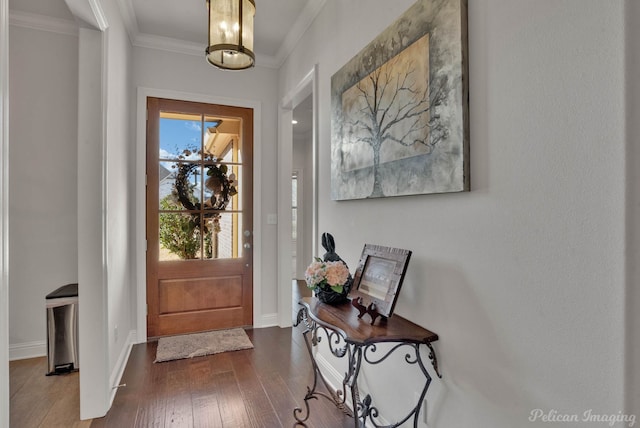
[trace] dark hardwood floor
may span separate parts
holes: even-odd
[[[150,427],[227,427],[231,428],[256,427],[294,427],[293,409],[302,405],[307,386],[312,380],[311,367],[300,329],[271,327],[246,331],[254,345],[254,349],[224,353],[211,356],[160,363],[154,363],[156,343],[139,344],[134,346],[122,379],[126,386],[119,389],[112,407],[105,418],[93,420],[91,428]],[[353,420],[345,416],[326,400],[312,400],[311,405],[311,416],[306,426],[332,428],[353,426]]]
[[[281,329],[276,327],[246,331],[254,345],[253,349],[163,363],[153,363],[157,344],[153,342],[134,346],[121,382],[127,385],[118,390],[112,407],[104,418],[85,421],[79,421],[79,376],[78,372],[60,376],[45,376],[47,364],[46,357],[10,362],[10,427],[18,428],[155,427],[191,427],[198,428],[221,427],[229,428],[260,427],[270,428],[294,426],[293,409],[303,405],[303,398],[312,380],[312,369],[300,327]],[[326,399],[310,401],[311,414],[306,426],[320,428],[353,427],[353,420],[345,416]],[[297,300],[312,294],[302,281],[293,281],[293,314],[298,312]]]
[[[13,361],[9,363],[10,375],[10,428],[46,428],[53,427],[76,428],[86,428],[91,425],[91,421],[80,421],[79,414],[79,372],[56,376],[46,376],[47,370],[47,361],[46,357],[35,358]]]
[[[281,329],[277,327],[247,330],[248,335],[254,345],[253,349],[161,363],[153,363],[157,344],[153,342],[134,346],[121,382],[127,384],[118,391],[111,409],[105,417],[93,420],[91,428],[152,427],[190,427],[199,428],[218,427],[239,428],[260,427],[269,428],[294,426],[293,409],[303,405],[303,398],[312,380],[312,369],[302,334],[302,327]],[[344,415],[327,400],[311,400],[311,416],[306,423],[307,427],[328,428],[352,427],[354,423],[352,419]],[[302,282],[298,288],[294,281],[294,302],[302,295],[311,295]]]

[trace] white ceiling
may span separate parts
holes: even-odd
[[[120,4],[128,31],[134,45],[171,50],[204,57],[204,52],[207,42],[206,0],[117,0]],[[255,43],[256,62],[258,66],[279,67],[294,47],[297,41],[312,22],[324,4],[326,0],[255,0],[256,6],[255,29]],[[54,25],[51,21],[72,23],[74,19],[64,0],[9,0],[10,11],[15,22],[35,23],[44,27]],[[309,97],[294,109],[294,118],[299,122],[294,127],[294,135],[305,136],[310,132],[312,125],[312,98]]]
[[[133,44],[139,46],[157,48],[203,56],[207,43],[207,13],[205,0],[118,0],[123,12],[125,23]],[[256,6],[254,48],[257,65],[276,68],[280,66],[321,9],[326,0],[255,0]],[[10,10],[68,20],[73,20],[64,0],[9,0]]]

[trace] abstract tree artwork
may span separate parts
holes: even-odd
[[[332,199],[337,200],[465,191],[469,190],[468,143],[468,94],[466,70],[466,0],[420,0],[332,77],[332,164],[331,187]]]

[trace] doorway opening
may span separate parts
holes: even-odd
[[[313,182],[313,95],[310,94],[293,109],[292,167],[292,239],[292,252],[294,256],[294,269],[292,279],[297,280],[303,280],[305,267],[310,263],[313,256],[313,219],[312,215],[313,199],[313,192],[311,186]]]
[[[282,100],[279,112],[279,133],[278,158],[282,165],[278,175],[278,217],[280,226],[277,233],[278,257],[278,324],[282,327],[292,326],[292,305],[297,306],[296,294],[293,289],[296,282],[292,279],[292,210],[292,173],[294,169],[294,133],[298,134],[302,124],[298,117],[308,116],[308,131],[306,140],[308,144],[306,167],[301,167],[299,172],[303,172],[303,197],[298,199],[298,210],[302,199],[304,215],[308,219],[303,239],[297,238],[300,243],[304,242],[305,251],[296,250],[297,264],[306,266],[311,259],[317,246],[318,210],[317,171],[317,138],[318,68],[316,64]],[[293,120],[298,120],[298,124],[292,125]],[[298,214],[298,223],[300,223],[301,214]]]

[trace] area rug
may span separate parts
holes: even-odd
[[[222,330],[160,338],[158,344],[155,362],[162,362],[215,354],[219,353],[253,348],[253,345],[242,328],[233,328],[235,329]]]

